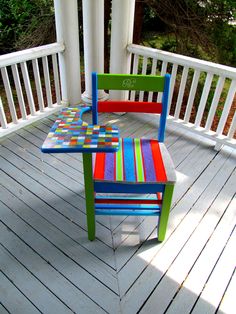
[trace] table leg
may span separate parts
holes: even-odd
[[[93,240],[95,239],[95,214],[94,193],[93,173],[92,160],[92,153],[83,153],[83,159],[84,179],[85,188],[86,206],[87,223],[88,235],[88,239],[92,241]]]

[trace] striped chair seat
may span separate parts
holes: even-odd
[[[174,183],[176,179],[174,167],[168,152],[164,144],[152,139],[128,138],[122,138],[120,141],[120,148],[118,152],[114,153],[99,153],[95,154],[94,162],[93,166],[94,178],[95,181],[101,181],[121,183],[166,183]]]

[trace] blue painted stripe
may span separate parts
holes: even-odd
[[[148,197],[148,198],[137,196],[125,196],[125,199],[128,200],[157,200],[157,197]],[[101,195],[97,195],[95,199],[95,200],[98,199],[110,199],[114,200],[112,199],[119,200],[124,200],[124,196],[111,196],[107,195],[105,196]]]
[[[98,124],[98,120],[97,105],[98,99],[97,80],[97,74],[96,72],[92,72],[92,114],[93,124]]]
[[[109,204],[105,203],[107,204],[96,204],[95,207],[97,209],[117,209],[133,209],[140,210],[145,209],[156,210],[160,209],[160,206],[153,204]]]
[[[109,215],[132,216],[160,216],[160,211],[156,210],[142,210],[138,211],[126,210],[108,210],[96,209],[95,212],[96,215]]]
[[[136,180],[135,174],[134,159],[134,150],[133,139],[129,138],[125,138],[123,139],[124,147],[124,165],[125,177],[126,181],[131,182],[135,182]]]
[[[107,182],[103,182],[95,181],[94,184],[94,190],[98,193],[108,193],[127,193],[144,194],[144,190],[146,194],[155,194],[158,192],[164,192],[165,184],[156,183],[154,184],[128,184],[124,183],[120,184],[120,183]]]

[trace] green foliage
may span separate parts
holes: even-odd
[[[212,32],[212,36],[215,43],[218,48],[217,51],[217,59],[219,63],[223,63],[227,62],[227,64],[232,66],[236,66],[236,29],[235,25],[229,25],[225,23],[219,25],[217,24],[214,28]]]
[[[235,20],[236,14],[236,9],[235,0],[181,0],[177,1],[173,0],[144,0],[145,4],[151,8],[148,12],[152,23],[144,19],[144,29],[153,30],[153,24],[159,25],[160,20],[164,23],[165,27],[162,31],[173,34],[173,38],[168,38],[162,43],[161,48],[162,49],[199,58],[208,59],[216,62],[234,66],[236,65],[236,28],[230,23]]]
[[[0,53],[7,53],[17,49],[21,49],[46,43],[49,43],[55,37],[55,33],[53,30],[54,21],[53,4],[53,0],[0,0]]]

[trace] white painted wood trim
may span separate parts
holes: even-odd
[[[12,71],[13,75],[14,83],[15,83],[16,91],[19,103],[20,111],[21,111],[22,119],[25,120],[27,119],[27,114],[25,106],[25,103],[22,90],[19,74],[17,64],[15,64],[11,66]]]
[[[134,53],[133,65],[132,74],[137,74],[138,72],[138,71],[139,55],[135,54]],[[134,101],[135,99],[135,93],[136,93],[135,91],[131,91],[130,94],[130,100]]]
[[[34,59],[33,61],[32,59],[33,69],[34,76],[35,82],[37,95],[39,107],[40,111],[43,112],[45,107],[44,102],[42,90],[41,80],[39,70],[38,63],[38,59]]]
[[[232,80],[231,83],[226,100],[224,106],[223,112],[222,113],[221,118],[218,125],[216,133],[218,134],[216,135],[221,135],[223,131],[228,115],[234,98],[235,97],[236,87],[236,80]]]
[[[179,117],[180,112],[182,104],[182,102],[184,94],[186,84],[189,68],[190,67],[184,67],[183,71],[180,85],[179,90],[176,106],[175,110],[174,117],[178,119]]]
[[[70,105],[74,105],[78,104],[81,100],[81,77],[80,60],[79,37],[78,9],[77,0],[54,0],[54,7],[56,28],[57,42],[63,43],[66,49],[59,53],[59,66],[61,87],[62,99],[63,103],[69,103]],[[57,51],[54,52],[50,54],[56,53]]]
[[[207,73],[207,75],[203,90],[199,105],[195,122],[196,127],[200,126],[202,118],[205,108],[207,100],[211,86],[213,78],[213,74],[209,73]]]
[[[9,123],[5,129],[0,127],[0,138],[10,134],[20,129],[37,121],[59,111],[62,107],[65,107],[62,105],[58,106],[57,104],[54,104],[52,108],[45,108],[44,112],[40,112],[38,111],[34,116],[30,115],[29,115],[27,120],[18,119],[18,124],[10,123]],[[1,105],[0,107],[0,120],[1,118]]]
[[[193,78],[189,95],[188,99],[187,106],[185,114],[184,119],[185,122],[189,122],[192,110],[194,100],[198,84],[200,73],[200,71],[195,69]]]
[[[164,76],[166,74],[167,66],[168,63],[165,61],[162,62],[161,74],[159,75]],[[157,102],[161,102],[162,101],[162,97],[163,93],[162,92],[158,92]]]
[[[214,73],[217,75],[223,75],[229,78],[236,79],[236,68],[210,62],[203,60],[173,53],[151,48],[133,44],[132,44],[127,47],[129,52],[137,54],[144,56],[158,59],[172,63],[176,63],[180,65],[189,67],[190,68],[195,68],[201,71],[210,72]]]
[[[82,99],[86,102],[92,102],[92,88],[91,73],[93,72],[104,73],[104,0],[99,0],[95,1],[91,0],[82,0],[83,18],[83,24],[84,56],[85,78],[85,91],[82,96]],[[106,96],[105,91],[99,90],[98,95],[98,100],[102,99]],[[73,84],[73,82],[70,83]]]
[[[142,69],[142,75],[146,75],[147,71],[147,58],[145,57],[143,58]],[[139,101],[143,101],[144,97],[144,91],[140,91],[139,94]]]
[[[61,97],[60,88],[59,73],[58,68],[57,55],[55,54],[52,55],[53,69],[53,73],[54,81],[56,96],[57,104],[60,105],[61,103]]]
[[[7,129],[8,126],[4,110],[2,100],[0,96],[0,116],[1,128],[3,129]]]
[[[43,69],[45,84],[46,91],[47,103],[48,107],[51,108],[52,106],[52,97],[51,90],[50,77],[49,73],[48,60],[47,56],[46,56],[42,58],[43,65]]]
[[[30,60],[36,59],[45,56],[64,51],[65,48],[62,42],[58,43],[54,43],[24,50],[19,51],[3,55],[0,56],[0,67],[5,67],[13,64],[20,63]]]
[[[8,102],[8,104],[12,119],[13,123],[17,124],[18,122],[18,120],[16,112],[15,106],[11,89],[9,78],[6,67],[2,68],[1,67],[1,72],[5,89]]]
[[[223,86],[224,88],[225,79],[222,75],[221,77],[219,77],[215,91],[213,99],[211,105],[207,120],[206,125],[205,127],[207,131],[210,130],[214,117],[219,101],[222,92]]]
[[[32,90],[29,77],[28,70],[26,62],[22,62],[24,63],[20,63],[23,77],[24,82],[26,91],[27,97],[29,104],[31,115],[35,115],[36,111],[35,109],[35,105],[33,97]]]
[[[228,139],[228,137],[224,135],[217,135],[216,132],[212,131],[206,131],[205,128],[201,127],[197,127],[192,123],[186,123],[182,120],[180,119],[176,119],[172,116],[168,116],[168,119],[167,128],[171,126],[172,122],[177,128],[182,129],[188,131],[196,135],[199,135],[205,138],[207,138],[213,141],[214,142],[219,143],[222,147],[222,145],[226,145],[231,147],[236,148],[236,139]]]
[[[157,61],[157,59],[152,59],[152,64],[151,75],[156,75]],[[151,102],[153,98],[153,92],[149,92],[148,97],[148,102]]]
[[[127,49],[127,45],[131,44],[133,39],[134,11],[135,13],[135,0],[112,0],[111,25],[111,30],[110,53],[110,73],[116,74],[114,73],[130,74],[131,70],[131,53]],[[129,91],[110,91],[110,95],[111,99],[123,100],[127,100],[129,97]],[[93,5],[100,1],[92,1]],[[83,2],[88,2],[88,0],[83,0]],[[101,30],[98,31],[101,33]]]
[[[169,98],[168,103],[168,113],[166,114],[169,114],[171,106],[173,95],[174,89],[176,78],[177,71],[178,67],[178,64],[173,64],[171,75],[170,90]]]

